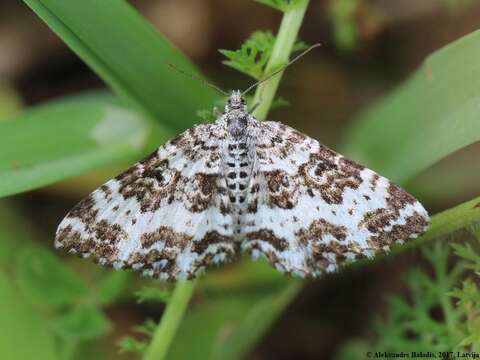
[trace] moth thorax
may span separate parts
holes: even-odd
[[[231,111],[227,116],[227,128],[230,135],[235,139],[239,139],[246,136],[247,132],[248,124],[248,113],[241,111]]]

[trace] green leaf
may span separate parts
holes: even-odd
[[[263,74],[267,62],[270,57],[273,46],[275,42],[275,37],[270,31],[257,31],[252,34],[241,46],[238,50],[234,51],[228,50],[219,50],[229,60],[223,61],[224,64],[250,76],[257,80],[259,80]]]
[[[122,338],[118,344],[120,348],[120,353],[132,352],[135,353],[145,353],[149,346],[149,342],[145,340],[138,340],[132,337],[127,336]],[[147,319],[145,323],[141,325],[134,327],[134,331],[143,335],[150,339],[152,338],[155,332],[158,325],[156,322],[151,319]]]
[[[471,304],[480,304],[480,293],[478,288],[473,279],[468,278],[462,282],[462,287],[455,289],[449,293],[450,296],[458,299],[458,305],[463,306],[468,306]],[[476,311],[478,311],[478,306],[475,306]]]
[[[87,293],[87,288],[83,281],[67,266],[51,253],[42,247],[32,245],[27,247],[19,249],[16,264],[16,282],[24,298],[32,304],[38,305],[59,306],[65,306],[77,301]]]
[[[138,340],[132,337],[124,337],[119,341],[118,345],[120,349],[119,350],[120,354],[129,353],[139,353],[141,354],[146,352],[149,346],[148,342]]]
[[[142,334],[150,338],[154,335],[155,332],[158,325],[153,319],[147,319],[144,324],[140,325],[134,327],[134,331],[138,333]]]
[[[463,325],[463,312],[453,306],[449,292],[459,280],[461,272],[459,264],[452,268],[449,264],[449,247],[437,241],[433,246],[422,249],[424,255],[434,270],[433,275],[420,268],[415,268],[408,273],[407,283],[411,292],[410,299],[406,300],[397,295],[390,298],[388,319],[376,322],[375,331],[377,339],[373,348],[385,351],[430,351],[434,352],[443,351],[462,350],[458,345],[464,336]],[[435,316],[435,311],[440,312],[441,316]]]
[[[107,95],[90,95],[88,96],[77,96],[54,102],[24,112],[13,119],[0,123],[0,197],[32,189],[109,164],[123,160],[133,160],[143,153],[148,137],[148,133],[152,124],[138,113],[123,105],[114,97]],[[157,140],[163,141],[171,134],[164,131],[163,138]]]
[[[275,42],[275,36],[269,31],[256,31],[241,45],[240,49],[234,51],[228,50],[218,50],[229,60],[223,61],[224,64],[233,68],[259,81],[265,74],[265,70],[267,63],[270,58]],[[308,48],[307,44],[301,41],[297,41],[293,46],[292,53],[298,52]]]
[[[216,94],[213,90],[190,78],[181,75],[171,69],[168,65],[170,63],[189,73],[197,73],[195,68],[180,51],[175,48],[135,11],[126,1],[112,0],[24,0],[51,29],[117,93],[125,97],[156,119],[171,126],[172,129],[181,130],[192,125],[195,119],[195,110],[213,104]]]
[[[272,49],[271,55],[265,67],[264,71],[265,75],[272,74],[283,66],[287,64],[292,52],[296,46],[295,44],[298,37],[298,33],[310,0],[297,0],[294,6],[290,7],[284,14]],[[282,71],[265,82],[259,84],[255,92],[253,104],[259,104],[254,112],[254,116],[260,120],[264,120],[267,115],[282,77]]]
[[[170,300],[172,295],[171,291],[167,291],[165,290],[152,287],[144,287],[140,290],[135,292],[135,296],[139,297],[138,298],[138,302],[141,303],[147,301],[155,301],[167,303]]]
[[[466,267],[476,272],[480,272],[480,255],[475,250],[469,243],[463,244],[451,244],[454,249],[454,253],[458,256],[465,260],[466,260]]]
[[[52,334],[45,330],[44,321],[39,314],[26,304],[16,291],[8,276],[0,270],[0,317],[1,321],[0,332],[0,359],[22,359],[53,360],[58,359],[55,349],[55,343]]]
[[[67,312],[54,318],[50,319],[49,324],[53,331],[65,339],[86,340],[93,339],[105,334],[110,331],[112,326],[110,322],[101,311],[92,307],[80,307]]]
[[[399,88],[361,116],[350,130],[344,151],[352,157],[397,182],[403,183],[445,156],[480,139],[480,127],[478,101],[480,93],[480,64],[477,60],[480,56],[480,31],[476,31],[448,45],[427,58],[425,62],[406,83],[402,84]]]

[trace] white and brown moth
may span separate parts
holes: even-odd
[[[59,225],[54,246],[85,257],[92,257],[102,265],[139,270],[147,275],[166,280],[176,280],[192,278],[209,265],[231,261],[242,252],[256,257],[263,256],[279,271],[304,277],[319,277],[322,273],[335,271],[343,263],[389,250],[391,245],[415,238],[426,230],[430,221],[427,212],[417,200],[384,177],[342,156],[316,141],[292,128],[277,122],[258,122],[247,110],[244,98],[239,91],[234,91],[229,98],[224,111],[213,124],[204,124],[190,128],[120,175],[104,184],[76,206]]]

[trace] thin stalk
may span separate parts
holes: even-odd
[[[272,54],[267,64],[265,71],[265,76],[267,76],[287,63],[296,40],[298,36],[299,29],[302,23],[309,0],[302,0],[293,6],[284,13],[272,52]],[[273,101],[275,94],[280,82],[283,72],[280,73],[264,83],[258,86],[252,104],[259,104],[254,113],[255,117],[260,120],[264,120],[267,116],[269,110]]]
[[[160,323],[153,337],[150,345],[144,357],[144,360],[160,360],[164,359],[168,351],[170,345],[179,326],[195,287],[195,282],[184,282],[177,285],[163,315]],[[272,53],[264,73],[269,74],[288,62],[293,46],[297,38],[299,29],[303,19],[309,0],[302,0],[295,6],[285,12],[280,27]],[[257,88],[254,99],[254,103],[259,102],[260,104],[255,112],[256,119],[264,120],[270,108],[280,81],[282,73],[280,73]],[[301,287],[298,282],[292,282],[289,292],[293,298]],[[285,306],[290,302],[287,299]]]
[[[289,9],[284,13],[272,52],[272,54],[267,64],[265,71],[265,77],[272,73],[288,62],[294,44],[298,36],[299,29],[300,29],[309,0],[304,0],[299,2],[296,6]],[[259,120],[265,120],[274,98],[280,82],[283,72],[280,73],[257,87],[252,104],[259,104],[253,115]],[[276,319],[283,309],[285,309],[302,289],[303,285],[302,281],[294,280],[289,283],[286,287],[285,294],[287,294],[278,307],[278,312],[277,316],[273,316],[259,331],[264,332]],[[248,345],[252,345],[256,339],[260,338],[259,334],[255,334]]]
[[[166,309],[156,330],[153,336],[149,347],[144,357],[144,360],[160,360],[164,359],[166,355],[187,308],[189,302],[193,294],[196,282],[194,281],[185,281],[177,284],[173,292],[171,299],[168,301]]]

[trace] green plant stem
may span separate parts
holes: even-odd
[[[265,76],[267,76],[287,63],[295,42],[298,36],[299,29],[302,23],[309,0],[304,0],[299,2],[284,13],[272,52],[271,56],[267,64],[265,71]],[[277,89],[283,73],[281,72],[268,81],[258,86],[254,97],[253,104],[259,104],[254,113],[255,118],[263,121],[266,117],[273,101]]]
[[[193,294],[196,282],[194,281],[185,281],[177,284],[173,292],[171,299],[168,301],[166,309],[156,330],[153,336],[150,344],[144,356],[144,360],[159,360],[164,359],[168,351],[169,347],[180,324],[182,318],[185,312],[190,299]]]
[[[195,282],[184,282],[177,285],[169,302],[159,325],[153,337],[150,345],[145,355],[144,360],[159,360],[164,359],[175,334],[179,326],[193,292],[195,286]],[[272,53],[266,68],[266,74],[271,73],[287,62],[293,47],[309,1],[303,0],[296,6],[285,12],[280,27]],[[281,78],[281,72],[279,74],[267,82],[258,87],[256,91],[254,103],[260,102],[260,104],[255,112],[255,116],[260,120],[265,119],[273,100]],[[289,291],[292,299],[301,287],[299,283],[294,281],[289,287]],[[290,302],[287,299],[285,306]]]
[[[267,64],[265,71],[265,76],[271,73],[287,63],[297,37],[309,0],[300,1],[296,6],[285,12],[278,32],[271,56]],[[253,104],[260,103],[253,115],[259,120],[265,120],[274,98],[283,72],[281,72],[268,81],[262,84],[256,89]],[[277,306],[276,314],[273,315],[269,321],[265,322],[258,332],[263,333],[276,319],[286,306],[293,300],[303,287],[302,281],[291,281],[284,290],[285,298],[282,299],[282,303]],[[260,336],[260,334],[254,334],[247,343],[251,346]]]

